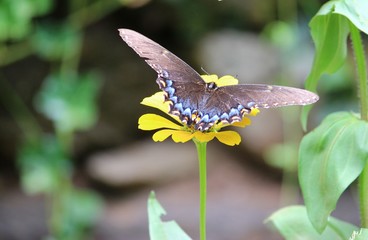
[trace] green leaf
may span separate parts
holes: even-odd
[[[21,181],[23,189],[29,194],[44,193],[49,193],[57,190],[56,187],[60,185],[58,183],[60,180],[60,175],[66,176],[70,176],[72,167],[64,154],[60,145],[53,136],[46,136],[41,139],[25,142],[18,151],[17,160],[21,173]]]
[[[72,75],[68,76],[52,75],[47,78],[36,99],[36,105],[40,112],[46,115],[49,119],[53,120],[58,129],[62,131],[69,132],[77,130],[84,130],[90,128],[95,123],[97,116],[97,107],[95,101],[99,84],[97,76],[93,74],[86,74],[81,76],[76,76]]]
[[[333,2],[329,2],[322,6],[318,13],[313,17],[309,24],[311,29],[311,33],[316,49],[316,51],[312,70],[307,80],[307,85],[311,90],[315,90],[316,85],[314,81],[316,81],[315,77],[319,77],[324,73],[333,73],[339,69],[344,63],[347,53],[347,42],[346,42],[349,32],[349,23],[345,17],[337,14],[333,14]]]
[[[156,198],[154,192],[151,192],[148,201],[148,209],[149,227],[150,239],[153,240],[189,240],[191,239],[179,226],[175,221],[171,221],[165,222],[161,220],[161,216],[167,214],[163,208]]]
[[[307,214],[305,206],[291,206],[279,210],[271,215],[266,221],[272,224],[286,240],[324,240],[328,239],[339,240],[347,240],[351,236],[352,232],[358,229],[358,227],[331,217],[329,219],[327,227],[322,234],[318,233],[313,227],[310,222]]]
[[[341,0],[339,1],[334,1],[334,13],[343,15],[344,16],[350,20],[358,29],[366,34],[368,34],[368,1],[366,0]]]
[[[368,152],[368,123],[359,119],[351,113],[345,112],[338,112],[327,116],[320,126],[305,136],[301,142],[299,156],[299,179],[304,199],[308,212],[309,217],[314,227],[320,232],[324,230],[327,224],[329,215],[335,209],[337,201],[346,188],[360,175],[367,160]]]
[[[312,19],[309,24],[311,29],[311,33],[316,49],[312,68],[310,73],[306,80],[306,89],[316,92],[318,80],[321,78],[322,74],[326,73],[331,74],[337,71],[344,64],[347,54],[347,43],[346,43],[349,32],[349,22],[344,16],[333,13],[334,5],[334,1],[324,4],[317,14]],[[307,118],[308,114],[312,107],[312,105],[303,107],[301,120],[303,128],[306,129]]]
[[[317,14],[312,19],[309,25],[311,29],[312,37],[316,47],[315,57],[311,71],[306,81],[306,89],[313,91],[316,91],[318,81],[324,73],[332,74],[340,68],[346,59],[347,47],[346,41],[349,33],[349,20],[360,30],[367,34],[368,34],[368,0],[336,0],[334,1],[330,1],[323,5]],[[307,116],[312,107],[312,105],[303,108],[301,120],[303,128],[306,129]]]
[[[354,231],[350,238],[348,239],[351,240],[364,240],[368,239],[368,229],[361,229],[358,231]]]

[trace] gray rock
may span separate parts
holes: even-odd
[[[87,166],[88,172],[92,178],[105,184],[113,186],[147,185],[163,182],[168,182],[174,179],[181,178],[190,175],[196,174],[197,160],[196,150],[193,143],[181,144],[174,144],[171,139],[160,143],[156,143],[151,140],[144,141],[119,149],[111,150],[93,155],[89,160]]]
[[[264,41],[257,35],[250,33],[231,30],[223,30],[223,31],[212,33],[205,37],[198,45],[197,56],[198,62],[204,63],[203,68],[210,73],[216,74],[220,76],[228,74],[238,77],[240,83],[271,83],[278,72],[279,67],[280,67],[278,59],[279,57],[276,49]]]

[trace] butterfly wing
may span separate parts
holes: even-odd
[[[157,43],[139,33],[132,30],[126,29],[119,29],[119,33],[122,39],[141,57],[158,73],[159,77],[173,81],[173,84],[177,83],[184,84],[195,84],[201,86],[204,90],[205,83],[197,72],[193,69],[186,63],[169,51]]]
[[[230,101],[229,105],[237,104],[241,104],[247,108],[251,107],[264,108],[271,108],[295,105],[306,105],[311,104],[315,102],[319,99],[318,95],[306,90],[297,88],[281,86],[272,85],[256,84],[241,84],[237,85],[221,87],[219,90],[221,93],[222,98],[227,102],[230,94]]]

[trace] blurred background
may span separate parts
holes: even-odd
[[[157,74],[122,41],[118,34],[117,28],[131,28],[154,40],[184,60],[201,74],[210,73],[221,75],[230,74],[237,77],[241,83],[263,83],[285,85],[302,88],[312,66],[314,50],[307,24],[325,1],[317,0],[221,0],[80,0],[76,1],[46,0],[0,0],[0,239],[15,240],[50,239],[76,239],[133,240],[148,239],[147,200],[150,191],[154,190],[158,199],[168,213],[164,220],[174,219],[193,239],[198,239],[199,184],[196,151],[193,143],[175,144],[170,140],[160,143],[151,141],[152,132],[144,132],[137,129],[138,116],[153,110],[139,104],[142,99],[158,91],[155,81]],[[297,180],[297,165],[298,145],[303,135],[299,119],[300,107],[291,107],[284,109],[262,110],[249,127],[241,130],[242,140],[240,146],[229,147],[212,140],[208,145],[208,240],[275,239],[281,238],[263,223],[268,216],[283,206],[302,203]],[[332,76],[325,76],[319,87],[320,100],[314,107],[309,119],[308,129],[315,127],[325,115],[332,111],[357,109],[353,69],[347,64],[343,70]],[[348,192],[344,195],[334,215],[349,222],[358,223],[357,203]]]

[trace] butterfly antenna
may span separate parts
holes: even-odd
[[[201,70],[208,75],[211,75],[204,69],[201,65]]]

